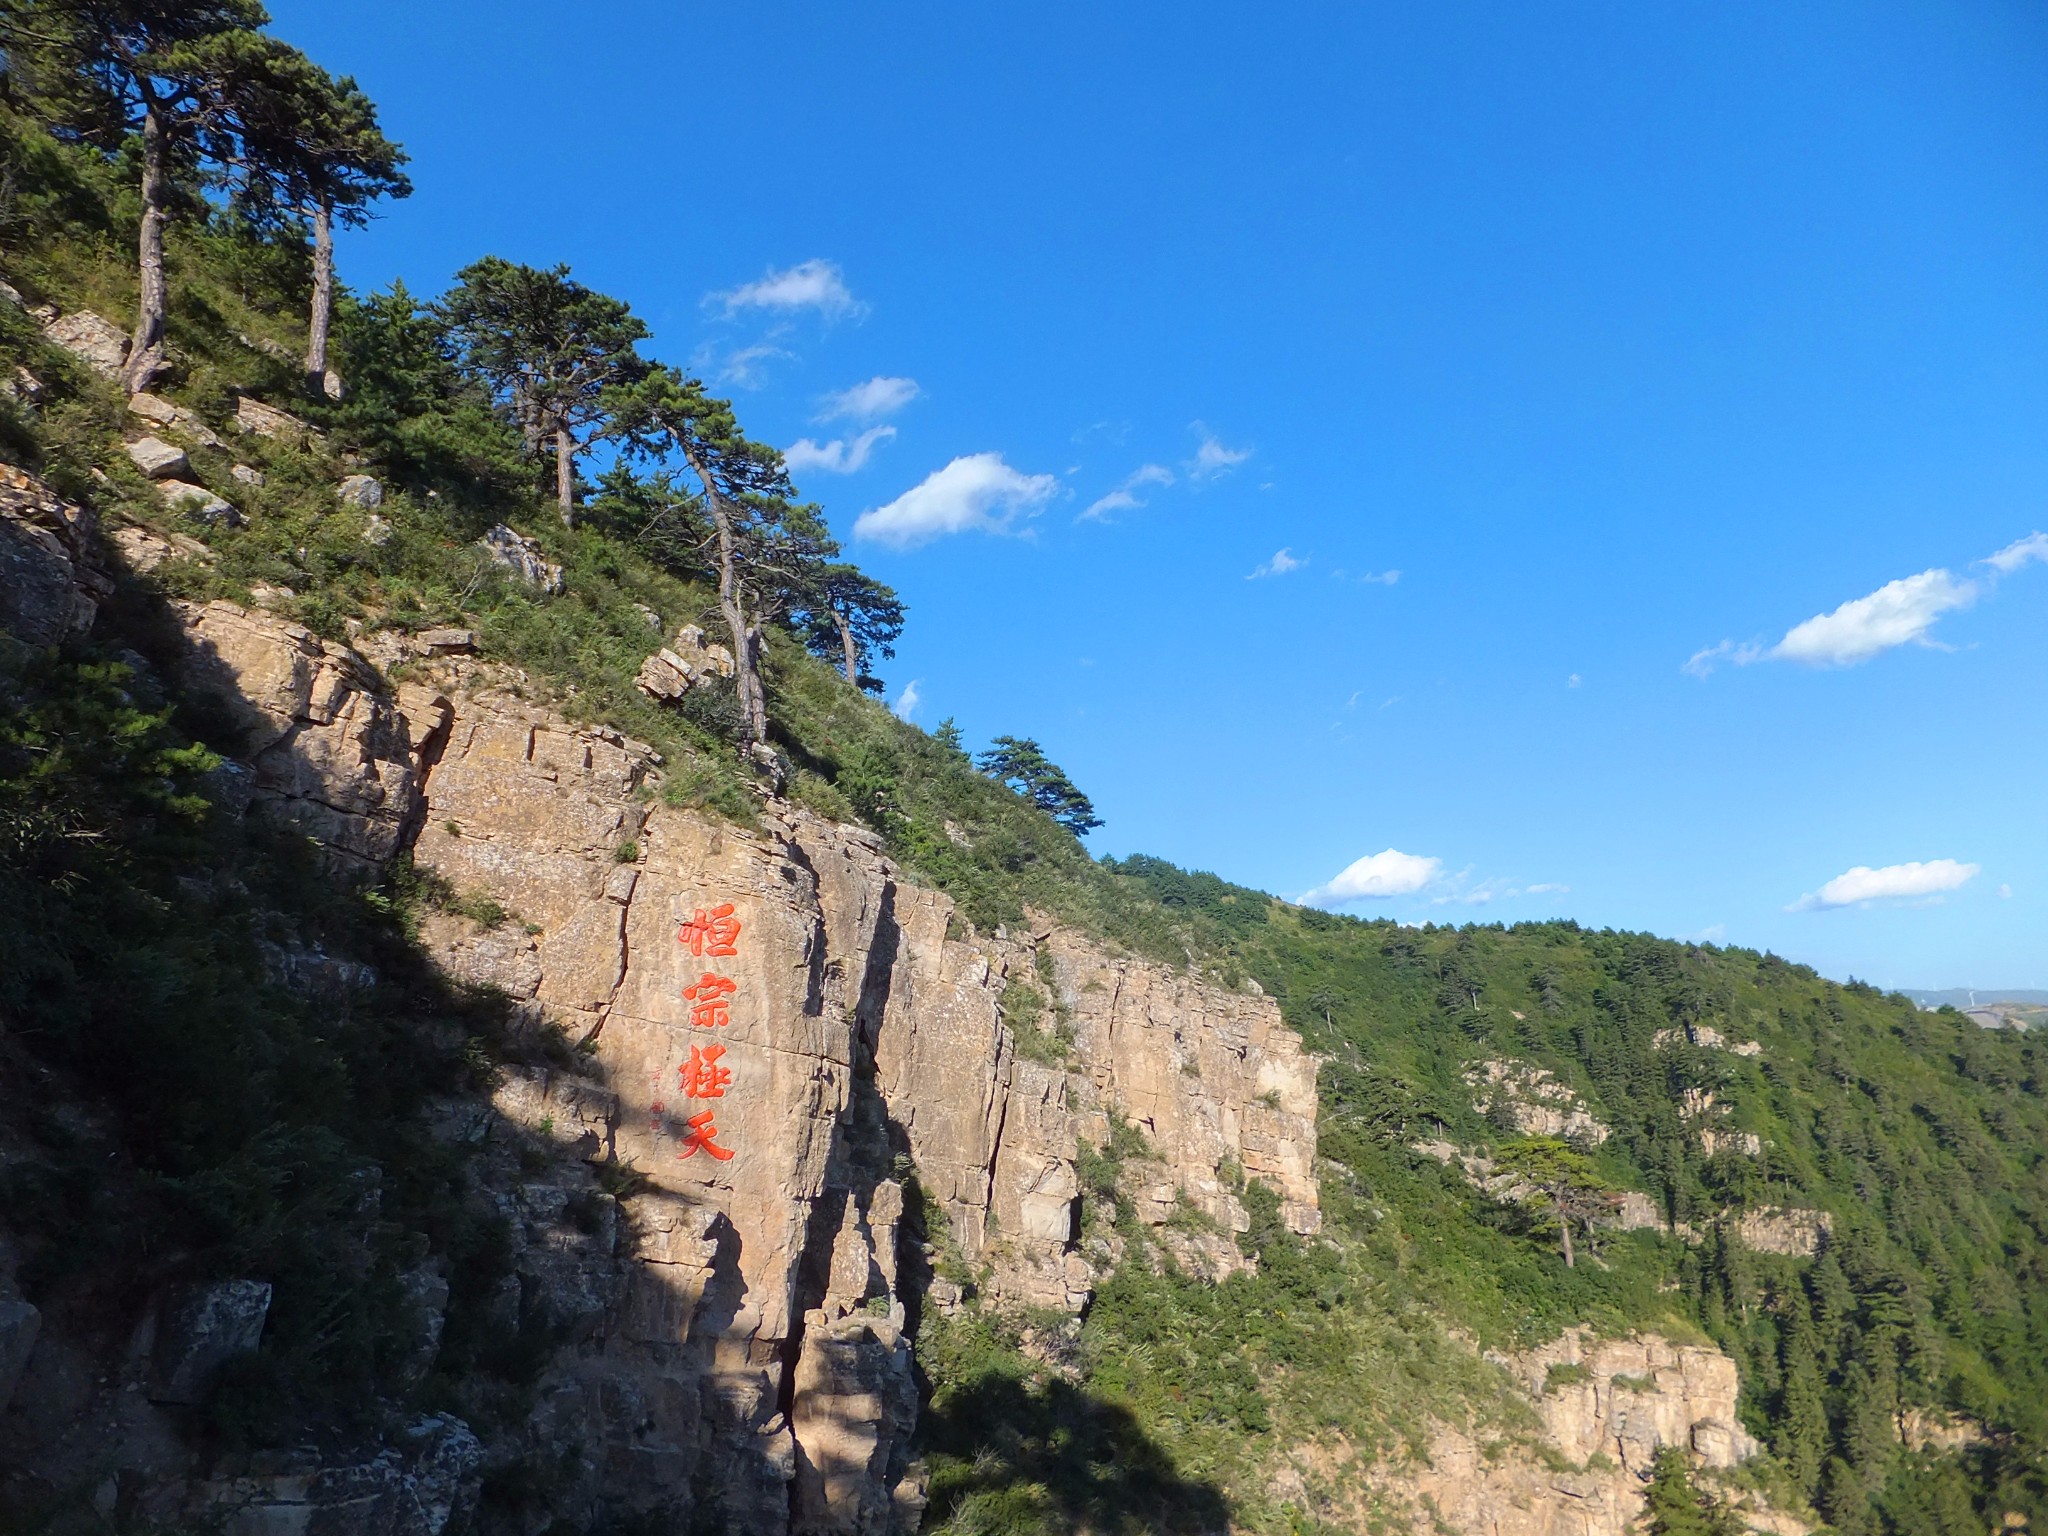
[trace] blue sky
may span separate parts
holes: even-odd
[[[479,253],[551,264],[630,301],[658,333],[654,350],[731,392],[750,431],[787,449],[854,556],[905,595],[912,624],[887,678],[920,724],[1035,736],[1097,801],[1097,851],[1154,853],[1271,890],[1419,922],[1552,917],[1752,945],[1888,985],[2048,986],[2048,540],[2048,378],[2048,12],[2019,0],[1937,5],[745,6],[273,0],[277,32],[363,82],[413,156],[417,195],[341,245],[345,280],[434,292]]]

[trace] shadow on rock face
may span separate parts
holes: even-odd
[[[1165,1446],[1147,1436],[1129,1412],[1061,1379],[1039,1387],[1000,1371],[991,1371],[937,1398],[926,1411],[922,1437],[932,1470],[924,1529],[1051,1531],[1087,1530],[1117,1536],[1145,1533],[1222,1533],[1230,1528],[1230,1504],[1215,1486],[1180,1474]]]

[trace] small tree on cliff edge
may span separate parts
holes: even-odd
[[[1068,829],[1081,836],[1102,825],[1090,802],[1064,772],[1046,758],[1040,745],[1031,739],[1000,736],[976,760],[977,767],[988,777],[1013,789]]]
[[[487,387],[495,400],[514,417],[532,453],[552,442],[558,507],[564,526],[573,526],[575,511],[574,457],[591,442],[619,431],[616,414],[625,392],[648,368],[633,348],[650,333],[627,305],[570,279],[566,264],[542,270],[487,256],[458,272],[456,285],[435,306],[460,367]]]

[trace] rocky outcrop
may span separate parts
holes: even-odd
[[[634,1191],[616,1202],[576,1180],[513,1180],[502,1202],[519,1240],[504,1304],[508,1328],[537,1313],[564,1343],[540,1383],[527,1450],[558,1465],[566,1503],[694,1510],[701,1521],[756,1531],[878,1533],[913,1528],[923,1494],[908,1452],[917,1401],[908,1348],[940,1252],[955,1254],[994,1305],[1080,1310],[1097,1278],[1081,1247],[1081,1148],[1106,1141],[1117,1116],[1143,1133],[1166,1191],[1225,1231],[1245,1229],[1242,1180],[1268,1181],[1297,1231],[1316,1228],[1314,1064],[1269,1000],[1121,955],[1048,922],[1016,934],[964,935],[948,897],[905,880],[870,833],[768,798],[751,828],[662,804],[658,755],[615,732],[570,725],[500,687],[502,675],[459,654],[423,662],[421,681],[391,690],[360,656],[273,616],[216,603],[183,609],[193,646],[186,681],[213,695],[239,730],[255,810],[311,834],[345,864],[365,869],[405,845],[422,871],[509,914],[490,926],[451,912],[428,920],[422,936],[451,976],[502,992],[532,1027],[582,1041],[584,1069],[520,1073],[503,1082],[491,1113],[451,1103],[443,1134],[467,1140],[539,1136],[594,1163],[632,1169]],[[1048,991],[1071,1048],[1020,1052],[1011,987]]]
[[[100,560],[96,521],[88,510],[65,501],[40,479],[12,465],[0,464],[0,627],[29,645],[48,646],[90,627],[100,605],[113,591],[113,582]]]
[[[640,668],[635,682],[641,691],[658,700],[678,699],[692,687],[714,678],[731,679],[735,670],[732,654],[727,647],[706,643],[703,629],[695,625],[684,625],[670,644],[656,651]]]
[[[497,524],[488,529],[478,542],[478,546],[490,560],[510,573],[518,580],[547,594],[557,594],[563,589],[563,567],[546,559],[538,543],[503,524]]]
[[[254,804],[312,838],[345,864],[366,870],[396,853],[419,806],[420,766],[446,722],[448,707],[430,691],[387,692],[363,658],[343,647],[328,645],[301,626],[223,602],[180,607],[190,643],[180,679],[189,690],[214,701],[237,736],[238,757],[250,768]]]
[[[1385,1505],[1406,1513],[1414,1526],[1494,1536],[1625,1536],[1641,1514],[1646,1471],[1660,1446],[1686,1450],[1694,1466],[1712,1472],[1732,1470],[1759,1450],[1736,1419],[1738,1375],[1733,1361],[1714,1348],[1677,1345],[1654,1334],[1599,1341],[1574,1328],[1546,1347],[1518,1356],[1491,1356],[1513,1376],[1541,1426],[1539,1446],[1515,1448],[1455,1428],[1439,1427],[1423,1456],[1408,1465],[1389,1464],[1371,1474],[1370,1481]],[[1751,1496],[1742,1514],[1751,1525],[1788,1532],[1804,1529],[1800,1522],[1763,1507]]]
[[[1758,1251],[1803,1257],[1814,1257],[1825,1247],[1832,1234],[1832,1216],[1825,1211],[1791,1208],[1765,1207],[1742,1213],[1735,1222],[1733,1234],[1741,1244]]]
[[[1580,1103],[1578,1096],[1546,1070],[1524,1062],[1496,1059],[1479,1062],[1464,1076],[1474,1092],[1474,1107],[1480,1114],[1506,1118],[1523,1135],[1564,1138],[1591,1146],[1605,1141],[1611,1130]]]

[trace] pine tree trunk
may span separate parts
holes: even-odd
[[[845,676],[848,682],[858,690],[859,684],[859,671],[857,650],[852,629],[847,616],[843,610],[835,607],[832,611],[842,644]]]
[[[560,516],[565,527],[574,527],[574,440],[566,424],[558,423],[554,431],[555,443],[557,493]]]
[[[146,391],[163,366],[167,286],[164,261],[168,148],[163,120],[154,101],[145,106],[143,125],[142,211],[138,244],[138,316],[121,378],[129,394]]]
[[[324,392],[333,302],[333,282],[334,274],[332,212],[330,200],[323,196],[316,203],[313,214],[313,280],[307,351],[305,359],[306,386],[309,394],[318,395]]]
[[[718,594],[721,613],[730,633],[735,664],[735,685],[750,746],[766,743],[765,700],[758,668],[758,654],[752,642],[755,632],[744,614],[737,576],[737,543],[729,509],[711,477],[701,454],[686,440],[679,441],[685,456],[703,485],[705,503],[712,517],[718,543]]]
[[[1563,1257],[1568,1269],[1575,1268],[1575,1255],[1571,1232],[1571,1224],[1568,1216],[1561,1209],[1559,1215]]]
[[[765,711],[765,690],[761,681],[760,660],[764,645],[765,629],[758,616],[747,625],[745,671],[752,680],[748,724],[751,742],[758,745],[767,743],[767,725]]]

